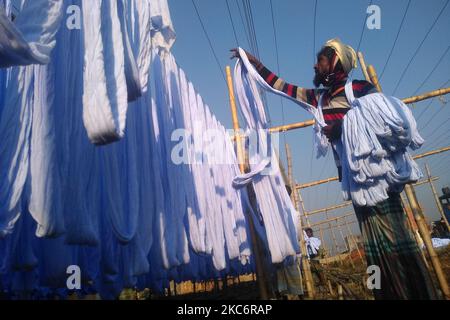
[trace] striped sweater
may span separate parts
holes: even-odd
[[[322,106],[324,119],[327,124],[334,127],[333,131],[338,131],[340,137],[340,129],[345,115],[349,109],[349,105],[345,93],[345,85],[347,81],[347,75],[343,73],[337,75],[336,80],[332,87],[325,89],[308,89],[289,84],[268,69],[264,65],[260,64],[256,66],[257,71],[268,84],[275,89],[281,91],[290,96],[300,101],[305,102],[313,106],[317,107],[320,96],[324,94],[322,102]],[[376,89],[370,82],[362,80],[353,80],[353,88],[355,99],[368,94],[377,92]]]

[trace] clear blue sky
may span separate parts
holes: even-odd
[[[314,54],[326,40],[336,37],[357,48],[370,0],[317,0],[316,40],[314,45],[314,12],[315,0],[273,0],[273,4],[280,62],[280,76],[292,83],[306,87],[312,86]],[[227,89],[190,0],[168,0],[177,36],[173,51],[178,62],[217,117],[229,129],[231,125]],[[381,80],[384,93],[392,94],[403,71],[447,0],[412,0],[391,59]],[[408,97],[414,94],[450,45],[450,3],[426,39],[409,68],[395,95],[400,98]],[[373,3],[381,8],[381,30],[365,29],[360,49],[364,53],[367,64],[373,64],[380,75],[393,44],[408,2],[407,0],[390,1],[386,0],[374,0]],[[280,143],[289,142],[293,153],[294,177],[301,183],[336,176],[336,171],[331,155],[326,159],[312,159],[312,128],[307,128],[285,133]],[[222,68],[233,63],[229,59],[229,48],[237,47],[225,0],[195,0]],[[417,103],[413,109],[423,136],[427,141],[419,153],[449,145],[450,135],[448,121],[450,117],[449,105],[444,105],[436,98],[430,105],[430,101]],[[270,70],[277,71],[274,36],[269,0],[250,0],[261,60]],[[303,191],[307,211],[342,202],[339,184],[334,182]],[[268,96],[268,107],[272,125],[296,122],[311,119],[306,112],[291,102],[285,100],[283,113],[279,97]],[[439,192],[443,186],[450,186],[450,152],[418,161],[422,167],[426,161],[431,167],[432,174],[441,177],[435,184]],[[450,52],[449,51],[418,93],[450,85]],[[417,188],[418,196],[429,220],[439,220],[439,215],[428,184]],[[228,0],[240,45],[250,51],[245,31],[237,6],[242,0]],[[349,209],[329,212],[329,216],[337,216],[350,210]],[[354,74],[354,78],[363,79],[359,68]],[[280,155],[285,162],[283,147]],[[312,222],[325,218],[317,216]]]

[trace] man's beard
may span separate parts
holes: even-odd
[[[313,80],[313,83],[316,88],[319,88],[321,84],[324,84],[325,86],[325,75],[321,73],[318,72],[317,71]]]
[[[319,88],[321,84],[325,87],[329,87],[331,85],[331,81],[330,81],[332,77],[330,77],[330,75],[322,73],[317,73],[315,74],[313,82],[315,87],[318,88]]]

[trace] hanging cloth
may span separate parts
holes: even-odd
[[[244,52],[240,49],[242,59],[237,62],[234,73],[235,85],[239,102],[241,106],[245,120],[249,129],[256,130],[256,141],[258,145],[259,152],[249,152],[250,174],[236,177],[233,181],[233,187],[242,187],[252,180],[258,202],[259,211],[262,217],[267,238],[267,243],[273,263],[282,263],[285,258],[296,255],[299,251],[297,232],[297,221],[298,214],[294,208],[283,182],[275,152],[268,137],[267,122],[261,98],[256,84],[264,85],[262,80],[248,61]],[[305,109],[313,111],[312,107],[305,104]]]
[[[388,191],[395,192],[402,192],[405,183],[413,183],[422,177],[422,172],[407,150],[408,147],[414,150],[418,149],[424,142],[418,131],[416,122],[409,108],[399,99],[386,96],[381,93],[374,93],[355,99],[352,88],[352,82],[348,81],[345,87],[345,92],[351,108],[344,119],[341,140],[336,142],[333,146],[342,162],[342,188],[345,200],[352,200],[356,206],[373,206],[388,198]]]
[[[61,23],[63,12],[63,0],[33,0],[31,1],[24,1],[17,16],[13,23],[8,17],[4,8],[0,5],[0,68],[14,66],[36,64],[48,64],[50,60],[50,54],[55,45],[55,35],[59,28]]]
[[[116,1],[90,0],[83,0],[83,23],[85,54],[84,67],[83,119],[90,141],[97,145],[104,145],[121,139],[124,134],[128,104],[128,94],[125,73],[125,63],[123,39],[118,12],[118,5]]]
[[[245,67],[249,78],[265,90],[289,99],[299,105],[313,116],[315,120],[315,123],[313,127],[316,152],[317,158],[326,156],[328,150],[329,144],[327,137],[322,133],[322,129],[326,126],[321,109],[315,107],[302,101],[297,100],[281,91],[275,89],[268,85],[255,69],[253,65],[249,61],[245,52],[242,48],[239,48],[240,60]],[[251,118],[251,113],[256,111],[250,110],[251,111],[242,110],[245,114],[246,118]],[[241,86],[236,86],[237,92],[244,90],[248,90]],[[249,123],[250,128],[254,128],[255,123]],[[265,121],[265,127],[261,127],[266,130],[267,124]]]

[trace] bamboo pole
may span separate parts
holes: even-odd
[[[433,155],[445,152],[450,150],[450,146],[445,147],[441,148],[432,151],[420,154],[413,157],[414,161],[415,160],[427,157]]]
[[[231,108],[232,121],[236,142],[237,157],[241,173],[244,173],[246,169],[245,167],[244,152],[244,148],[242,142],[242,137],[240,134],[240,129],[237,109],[235,101],[234,89],[232,81],[231,73],[231,69],[228,65],[226,68],[227,84],[228,84],[229,100]]]
[[[264,274],[264,268],[263,264],[261,251],[259,247],[259,243],[256,235],[253,218],[247,211],[247,218],[249,222],[249,230],[253,246],[252,251],[254,255],[256,267],[257,281],[261,298],[263,300],[267,300],[269,297],[269,292]],[[227,65],[226,70],[227,81],[229,96],[233,126],[235,134],[239,134],[240,128],[239,123],[238,117],[237,108],[235,101],[234,89],[232,81],[231,72],[231,68]],[[238,135],[236,139],[237,155],[238,160],[241,173],[245,173],[246,167],[244,160],[244,148],[240,136]]]
[[[402,99],[405,104],[409,104],[440,96],[450,93],[450,87],[444,88],[431,91],[423,94]],[[301,122],[286,125],[278,126],[269,129],[270,133],[277,132],[284,132],[302,128],[313,126],[316,122],[313,120],[309,120]],[[374,84],[377,88],[377,90],[381,91],[381,88],[377,82],[378,87]],[[373,66],[369,66],[368,68],[373,68]],[[373,83],[371,79],[370,82]]]
[[[325,179],[311,182],[303,184],[298,184],[296,185],[296,189],[302,189],[323,184],[334,181],[339,181],[338,177],[332,177]],[[427,157],[445,152],[450,151],[450,146],[446,146],[448,147],[445,147],[434,150],[414,156],[413,157],[414,160],[416,160]],[[423,180],[413,185],[419,185],[424,184],[429,182],[427,180]]]
[[[416,183],[413,184],[414,187],[420,186],[424,184],[430,183],[430,181],[433,182],[439,180],[439,177],[432,177],[425,179],[421,180]]]
[[[431,173],[428,164],[425,164],[428,180],[431,189],[439,212],[446,225],[448,231],[450,231],[450,228],[449,223],[446,217],[440,202],[439,197],[437,193],[433,183],[432,182]]]
[[[406,198],[405,192],[404,191],[401,195],[401,201],[410,227],[414,235],[416,241],[420,249],[421,248],[422,248],[424,244],[419,232],[418,227],[411,209],[408,202]],[[420,251],[428,270],[430,270],[430,268],[425,256],[423,250]]]
[[[291,198],[297,211],[299,211],[299,206],[298,195],[293,188],[295,184],[294,181],[293,175],[292,160],[291,150],[289,144],[286,143],[285,146],[287,160],[288,170],[288,177],[289,185],[291,189]]]
[[[319,209],[311,211],[308,212],[308,213],[310,216],[315,214],[322,213],[328,211],[337,209],[346,207],[351,205],[352,203],[351,201],[347,201],[347,202],[342,203],[338,205],[331,206],[326,208]]]
[[[358,222],[357,220],[353,220],[345,223],[340,224],[340,226],[345,226],[346,224],[350,225],[355,223],[359,223]],[[324,231],[331,229],[327,227],[328,228],[323,228]]]
[[[450,300],[450,293],[447,281],[438,257],[433,247],[431,239],[423,214],[421,207],[418,203],[416,195],[414,190],[411,185],[405,185],[405,191],[419,229],[420,234],[424,242],[432,263],[433,268],[435,272],[440,286],[445,299]]]
[[[301,122],[285,125],[273,127],[268,130],[272,133],[279,132],[283,132],[301,128],[307,127],[311,126],[315,124],[315,120],[306,120],[308,121]]]
[[[448,88],[443,88],[435,90],[432,91],[421,95],[415,96],[401,100],[406,104],[409,104],[421,101],[439,96],[445,95],[449,93],[450,93],[450,87],[446,87]]]
[[[307,188],[318,185],[334,181],[338,181],[339,179],[337,176],[335,177],[329,178],[321,180],[315,181],[308,183],[302,184],[300,185],[299,183],[296,187],[297,190]]]
[[[335,236],[333,225],[332,227],[331,222],[329,222],[328,225],[330,229],[332,236],[332,238],[335,250],[336,250],[336,254],[339,254],[339,249],[336,238],[336,234]],[[327,220],[329,219],[328,212],[329,211],[325,211],[325,216]],[[341,263],[343,262],[341,261],[343,260],[339,259]]]
[[[315,181],[303,184],[298,184],[294,187],[298,190],[307,188],[323,184],[339,180],[340,179],[336,176],[337,177],[333,177],[325,179]],[[413,185],[415,186],[419,186],[423,184],[429,183],[428,179],[423,179],[425,180],[418,181],[418,182]],[[440,178],[438,177],[432,177],[432,181],[436,181]],[[443,150],[446,151],[448,150]]]
[[[358,52],[357,54],[363,74],[366,80],[367,81],[371,82],[371,80],[367,71],[367,68],[364,57],[362,52]]]
[[[346,214],[338,217],[334,217],[327,220],[325,220],[312,224],[311,227],[319,226],[320,225],[334,221],[341,220],[339,219],[344,219],[349,216],[353,216],[355,215],[354,212],[350,212]]]
[[[310,221],[309,219],[307,210],[305,208],[304,201],[302,196],[300,190],[297,190],[297,191],[299,202],[301,206],[302,212],[303,210],[303,215],[305,218],[306,223],[309,228],[311,226]],[[296,190],[294,187],[294,191]]]
[[[307,249],[305,241],[303,234],[303,229],[302,227],[301,216],[298,222],[300,224],[298,229],[301,234],[299,235],[300,241],[300,247],[302,254],[302,265],[304,273],[307,292],[309,298],[313,299],[315,295],[315,289],[309,261],[307,258]],[[291,151],[289,145],[285,144],[287,160],[288,168],[288,176],[289,184],[291,188],[291,196],[293,197],[295,208],[298,213],[299,209],[298,206],[298,202],[296,198],[296,194],[294,186],[293,176],[292,161]]]
[[[319,231],[322,243],[322,246],[325,252],[328,252],[328,250],[325,244],[325,241],[322,227],[320,225],[319,227]],[[329,253],[328,254],[329,256]]]
[[[361,253],[359,246],[354,237],[354,235],[349,226],[349,224],[347,224],[347,222],[346,218],[344,218],[344,222],[347,229],[348,233],[353,241],[356,249],[360,258],[362,263],[364,264],[364,259]]]
[[[351,252],[350,248],[347,244],[345,240],[344,233],[343,235],[342,228],[340,227],[338,227],[338,229],[340,233],[342,240],[344,243],[345,250],[348,251],[348,256],[353,269],[355,269],[355,266],[353,260],[351,256]]]
[[[369,76],[371,80],[371,83],[376,87],[379,92],[382,92],[382,89],[380,83],[379,83],[377,75],[374,67],[372,66],[374,65],[370,65],[367,67],[367,71]]]

